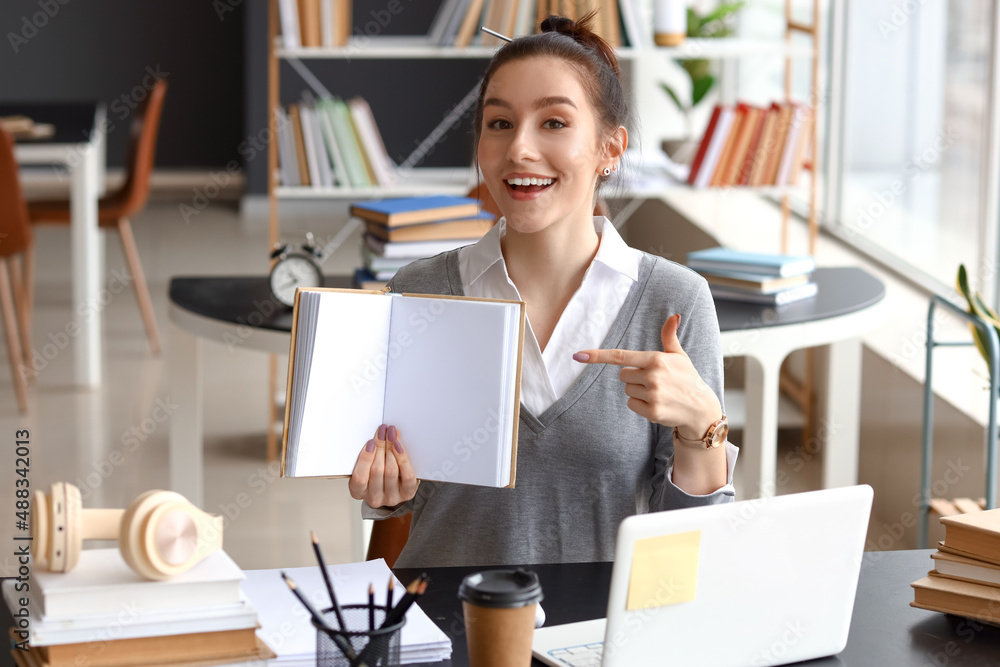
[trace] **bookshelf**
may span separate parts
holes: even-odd
[[[280,64],[284,61],[299,63],[320,60],[477,59],[487,61],[498,47],[472,46],[461,48],[430,45],[425,37],[382,36],[348,40],[346,46],[286,48],[279,36],[279,0],[270,0],[268,24],[268,125],[273,140],[268,143],[269,251],[279,240],[278,201],[284,199],[353,199],[432,194],[465,194],[473,185],[471,168],[417,168],[403,170],[397,183],[391,187],[288,187],[278,185],[278,158],[275,110],[279,107]],[[655,69],[667,60],[697,58],[727,60],[766,56],[784,59],[784,100],[791,100],[793,62],[798,59],[811,60],[811,99],[807,101],[815,114],[819,114],[819,0],[812,0],[813,25],[794,20],[792,0],[785,0],[785,40],[773,40],[732,37],[703,39],[690,38],[677,47],[622,47],[615,50],[628,70],[638,117],[643,118],[652,98],[664,94],[656,83]],[[625,211],[634,210],[641,199],[662,198],[669,189],[691,187],[655,170],[641,169],[635,184],[614,194],[633,199]],[[814,255],[818,226],[818,118],[814,118],[805,168],[810,171],[808,205],[809,253]],[[813,425],[813,358],[807,359],[805,376],[801,382],[782,376],[782,387],[805,412],[806,438]],[[781,252],[788,252],[788,227],[790,219],[790,194],[794,186],[738,187],[781,200],[782,214]],[[272,396],[277,382],[277,358],[271,357]],[[795,34],[808,35],[812,40],[809,46],[793,42]],[[275,455],[276,447],[272,428],[268,440],[269,458]],[[658,146],[662,137],[646,137],[646,146]],[[705,192],[721,191],[726,188],[707,188]],[[275,423],[273,408],[271,423]]]

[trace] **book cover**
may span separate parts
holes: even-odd
[[[1000,509],[993,509],[984,511],[941,517],[940,521],[945,527],[945,544],[950,548],[971,554],[984,560],[996,561],[1000,559]]]
[[[758,274],[733,271],[718,271],[710,272],[702,270],[700,272],[710,285],[716,285],[730,287],[735,287],[763,294],[772,293],[785,289],[805,284],[809,279],[808,274],[802,274],[785,278],[762,276]]]
[[[727,176],[732,164],[736,141],[740,135],[742,126],[745,121],[747,108],[739,105],[734,110],[734,118],[732,122],[732,127],[727,137],[718,162],[710,182],[710,186],[717,187],[724,185]]]
[[[949,577],[970,582],[996,586],[1000,586],[1000,566],[983,561],[945,552],[938,551],[930,555],[934,559],[935,571],[939,576]]]
[[[365,167],[361,148],[357,141],[350,115],[345,103],[337,97],[329,101],[334,130],[341,152],[349,171],[350,184],[355,187],[366,187],[372,185]]]
[[[768,161],[775,149],[778,121],[780,114],[780,105],[773,103],[766,112],[760,141],[753,157],[753,163],[748,184],[752,186],[761,186],[765,184],[764,179],[766,174]]]
[[[809,108],[802,104],[793,103],[789,130],[780,161],[778,170],[775,180],[775,185],[785,185],[789,184],[793,164],[803,142],[803,134],[809,114]]]
[[[440,221],[396,227],[388,227],[379,223],[367,221],[366,226],[369,233],[385,241],[396,242],[444,240],[449,239],[466,239],[471,243],[477,240],[490,230],[493,224],[493,216],[485,212],[475,217]]]
[[[318,154],[319,142],[319,136],[314,136],[310,105],[306,100],[299,104],[299,114],[302,131],[302,138],[305,151],[307,168],[309,173],[309,181],[313,187],[319,187],[323,185]]]
[[[716,104],[711,115],[710,119],[702,138],[695,156],[692,162],[687,183],[690,185],[694,185],[699,171],[705,158],[712,136],[716,129],[722,110],[722,105]]]
[[[793,185],[797,184],[807,156],[810,152],[812,142],[812,138],[813,125],[815,121],[815,115],[813,111],[809,110],[804,119],[802,129],[788,178],[788,184]]]
[[[772,148],[768,154],[764,172],[762,176],[763,180],[762,185],[775,185],[784,149],[791,129],[794,107],[790,104],[781,104],[778,115]]]
[[[811,256],[802,256],[739,251],[722,247],[717,247],[689,253],[687,265],[691,268],[697,270],[715,271],[724,270],[758,274],[762,276],[770,276],[785,277],[807,273],[815,269],[815,259]]]
[[[349,173],[335,135],[330,107],[328,100],[317,100],[316,105],[316,113],[319,123],[322,136],[330,159],[333,179],[336,185],[349,188],[350,182]]]
[[[723,152],[728,143],[735,117],[735,110],[728,107],[722,107],[717,125],[713,133],[703,161],[693,183],[693,187],[700,189],[709,186],[716,171]]]
[[[84,615],[117,612],[121,611],[123,605],[133,605],[141,608],[164,609],[240,603],[240,581],[245,577],[240,569],[224,551],[215,552],[189,570],[174,578],[163,581],[148,581],[127,567],[117,548],[82,550],[76,567],[68,573],[37,571],[31,575],[40,600],[39,611],[43,620],[70,619]]]
[[[740,103],[744,117],[740,127],[739,135],[735,137],[735,142],[731,161],[723,181],[722,185],[727,186],[737,185],[741,177],[751,139],[757,128],[760,109],[748,104]]]
[[[738,175],[736,184],[743,186],[749,185],[751,176],[762,137],[764,133],[764,129],[769,112],[769,108],[756,108],[756,118],[750,141],[747,147],[742,166]]]
[[[279,173],[282,185],[287,186],[296,186],[300,185],[298,173],[298,163],[295,153],[294,138],[292,134],[291,120],[287,113],[280,107],[275,109],[278,140],[279,164]]]
[[[184,661],[200,659],[206,660],[230,657],[237,658],[252,654],[258,648],[255,628],[234,630],[192,633],[181,635],[156,636],[49,646],[32,646],[32,651],[38,651],[42,660],[52,667],[115,667],[160,662],[168,660]]]
[[[1000,588],[996,587],[955,580],[931,574],[911,584],[914,590],[914,601],[911,606],[985,620],[992,623],[1000,623]]]
[[[444,0],[441,4],[433,20],[428,33],[428,44],[440,46],[445,45],[443,41],[448,25],[460,4],[461,0]]]
[[[294,477],[350,477],[361,449],[382,423],[396,425],[418,479],[512,488],[515,482],[521,358],[525,321],[524,302],[434,295],[416,295],[319,288],[297,290],[293,315],[282,454],[282,475]],[[476,449],[463,444],[470,434],[476,434]]]
[[[402,225],[423,223],[440,220],[479,216],[480,212],[480,203],[478,199],[445,195],[381,199],[353,204],[350,208],[351,215],[393,227]]]
[[[457,48],[465,48],[469,46],[477,29],[482,13],[484,0],[470,0],[463,20],[455,38],[454,45]]]
[[[289,107],[289,114],[295,149],[295,154],[297,161],[299,180],[301,186],[309,186],[312,184],[310,178],[301,119],[300,109],[298,104],[291,104]]]
[[[318,47],[322,45],[321,30],[321,19],[320,0],[298,0],[299,15],[301,28],[302,42],[303,47]]]
[[[352,118],[357,126],[362,143],[377,178],[378,184],[384,186],[393,186],[397,181],[395,166],[389,156],[378,128],[373,114],[367,101],[359,97],[354,97],[347,102],[352,114]]]
[[[710,284],[710,290],[714,299],[736,301],[778,307],[807,299],[816,296],[819,287],[813,282],[808,282],[802,285],[768,293],[752,290],[747,290],[736,287],[723,286],[715,284]]]
[[[469,240],[464,239],[452,240],[401,242],[385,242],[366,233],[364,236],[365,242],[373,252],[379,256],[389,258],[406,258],[410,260],[429,257],[444,252],[456,249],[470,244]]]
[[[297,0],[279,0],[279,6],[281,29],[281,33],[285,48],[293,49],[301,47],[301,43],[300,30],[298,16],[298,7]]]

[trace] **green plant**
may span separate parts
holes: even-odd
[[[960,294],[965,298],[968,305],[968,313],[978,316],[994,327],[1000,336],[1000,317],[985,302],[978,291],[972,291],[969,285],[967,272],[965,266],[961,264],[958,271],[957,280],[957,288]],[[986,362],[990,367],[990,356],[986,333],[971,323],[970,325],[975,345]]]
[[[705,97],[715,85],[716,79],[709,59],[686,59],[675,61],[687,74],[691,82],[691,99],[686,105],[678,92],[666,83],[660,83],[663,89],[683,114],[688,125],[690,125],[690,113]],[[687,11],[687,37],[716,38],[730,36],[733,30],[732,19],[736,13],[744,7],[746,2],[740,1],[723,3],[707,14],[701,15],[695,10],[689,7]],[[688,127],[688,134],[692,129]]]

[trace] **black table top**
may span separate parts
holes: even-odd
[[[716,307],[721,331],[785,325],[831,318],[864,309],[880,301],[885,295],[884,285],[877,278],[856,267],[817,268],[812,277],[819,284],[819,292],[815,298],[776,308],[730,301],[717,300]],[[171,301],[181,308],[206,317],[245,326],[250,313],[259,312],[266,315],[259,328],[290,332],[292,323],[291,312],[272,299],[267,276],[179,277],[171,279],[169,291]],[[326,276],[326,287],[351,287],[351,278],[347,276]]]
[[[864,555],[847,648],[839,655],[802,663],[819,667],[838,665],[848,666],[943,665],[950,667],[1000,665],[1000,629],[979,624],[974,629],[966,619],[910,607],[914,592],[909,584],[925,575],[932,566],[931,550],[915,551],[869,552]],[[605,617],[611,577],[611,562],[528,566],[538,574],[545,596],[543,603],[547,626]],[[458,587],[464,577],[483,568],[433,568],[426,570],[397,569],[395,574],[405,585],[425,570],[433,580],[418,604],[453,641],[452,661],[426,664],[447,667],[468,665],[461,603],[457,598]],[[739,621],[740,614],[754,613],[754,610],[720,609],[719,626],[720,640],[726,637],[725,623]],[[532,665],[543,665],[537,659]]]
[[[48,123],[54,125],[55,136],[42,139],[19,139],[17,143],[78,143],[89,140],[90,135],[95,129],[95,119],[98,103],[92,102],[26,102],[22,103],[8,102],[0,103],[0,116],[26,115],[36,123]]]

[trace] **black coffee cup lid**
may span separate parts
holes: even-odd
[[[496,608],[513,608],[526,606],[540,602],[544,598],[536,573],[522,568],[514,570],[503,569],[480,572],[465,577],[458,591],[458,598],[477,606]]]

